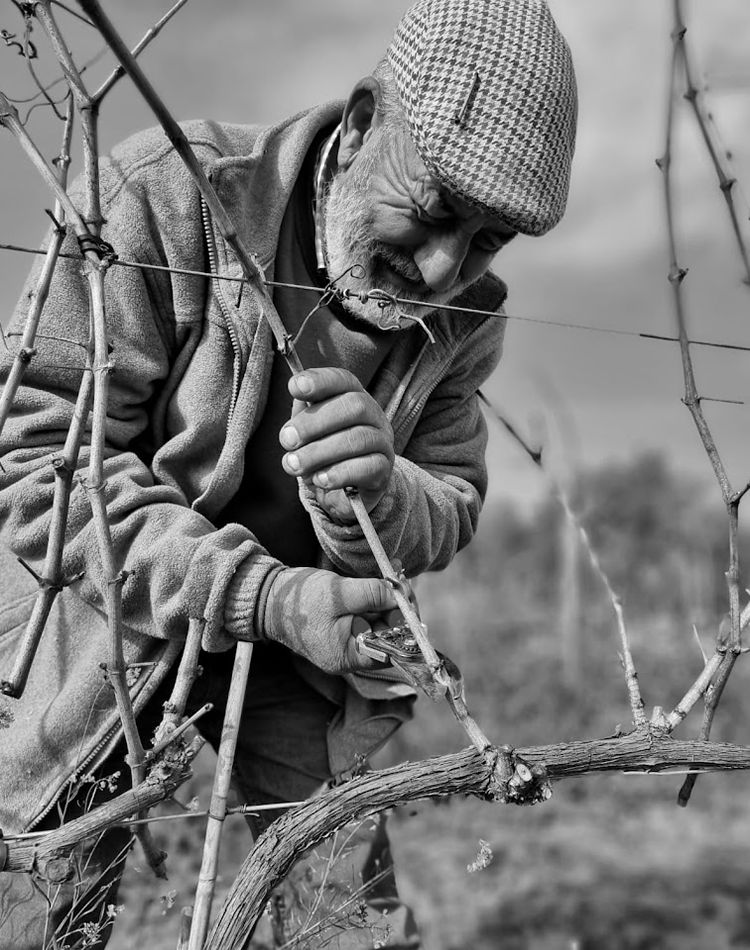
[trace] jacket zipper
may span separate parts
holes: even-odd
[[[451,360],[447,359],[439,371],[432,380],[425,388],[418,400],[406,416],[402,419],[394,430],[394,434],[398,432],[406,426],[417,415],[421,412],[430,396],[446,375],[451,365]],[[480,328],[485,322],[479,324],[461,341],[462,345],[472,337]],[[420,358],[424,350],[424,348],[420,353]]]
[[[227,431],[231,422],[239,394],[242,364],[241,351],[236,329],[229,311],[219,277],[213,277],[212,281],[216,288],[216,298],[226,326],[233,352],[233,372],[232,393],[227,422]],[[206,241],[209,264],[209,269],[212,274],[218,274],[216,244],[210,220],[208,208],[203,199],[201,199],[201,213],[204,233]]]
[[[69,776],[61,785],[59,789],[50,802],[39,815],[34,818],[23,831],[29,831],[36,827],[50,812],[56,805],[60,799],[66,786],[72,785],[84,774],[87,767],[114,737],[119,727],[115,724],[105,735],[83,761],[76,766]]]

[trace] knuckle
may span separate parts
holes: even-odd
[[[383,488],[388,482],[390,478],[393,466],[391,460],[386,456],[381,454],[376,456],[374,460],[373,473],[376,480],[375,488]]]
[[[362,445],[362,431],[358,428],[351,428],[346,430],[344,434],[345,446],[348,458],[349,457],[355,456],[361,453]]]
[[[309,372],[314,373],[316,381],[321,385],[342,393],[357,390],[362,388],[360,383],[356,376],[350,371],[346,369],[337,367],[321,367]]]
[[[367,605],[368,609],[377,610],[380,605],[382,597],[382,583],[375,579],[365,579],[363,592]]]
[[[362,391],[352,391],[350,390],[342,395],[342,403],[347,416],[354,420],[360,420],[366,417],[367,411],[367,395]]]
[[[362,386],[358,378],[349,370],[342,369],[337,371],[340,373],[342,381],[347,387],[349,391],[362,392]]]
[[[373,454],[385,458],[383,432],[375,427],[370,427],[365,430],[365,444],[368,451]]]

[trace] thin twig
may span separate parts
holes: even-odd
[[[81,122],[83,155],[87,202],[85,218],[93,233],[98,237],[103,221],[100,204],[98,132],[98,105],[89,95],[78,68],[51,12],[51,0],[36,0],[36,16],[45,31],[75,100]]]
[[[64,584],[61,569],[62,554],[72,481],[90,409],[93,392],[91,374],[84,373],[62,454],[53,463],[55,478],[52,513],[42,577],[38,579],[40,589],[22,639],[11,676],[0,684],[0,691],[12,697],[19,697],[22,693],[47,620],[57,594]],[[50,284],[64,234],[61,228],[53,233],[45,263],[32,299],[22,341],[22,351],[32,353],[40,316],[49,291]],[[71,99],[60,154],[57,161],[57,177],[47,165],[44,178],[52,177],[56,196],[55,219],[64,221],[66,212],[65,204],[72,120]],[[2,397],[4,412],[0,416],[0,430],[26,367],[25,361],[18,369],[15,362]],[[12,122],[10,128],[28,152],[32,150],[41,158],[30,138]],[[87,347],[87,362],[90,366],[91,351]],[[79,219],[79,225],[85,227]]]
[[[682,722],[693,707],[706,693],[710,689],[724,661],[727,651],[727,643],[723,641],[723,635],[720,635],[716,651],[709,661],[703,653],[704,667],[700,675],[666,719],[670,732]],[[750,623],[750,604],[747,604],[740,616],[740,629],[744,630]]]
[[[150,762],[169,746],[179,738],[193,725],[201,718],[214,709],[213,704],[209,702],[205,704],[189,717],[175,727],[173,731],[160,741],[156,742],[153,746],[146,754],[146,761]]]
[[[553,495],[560,505],[567,520],[575,531],[587,556],[591,566],[604,587],[616,617],[620,640],[621,656],[626,679],[626,684],[634,725],[638,728],[646,723],[643,700],[638,682],[638,675],[633,658],[620,597],[615,591],[592,543],[588,532],[573,509],[566,492],[556,479],[547,471],[542,462],[542,450],[532,448],[514,426],[510,426],[484,393],[479,393],[481,400],[488,409],[492,418],[506,430],[534,463],[547,476]]]
[[[149,29],[132,51],[133,57],[137,57],[151,42],[178,11],[186,4],[187,0],[178,0],[157,23]],[[122,65],[118,65],[91,98],[99,104],[120,78],[124,76],[126,72]]]
[[[646,720],[643,701],[638,681],[638,675],[634,662],[620,597],[613,588],[590,539],[589,534],[572,509],[565,493],[557,485],[556,494],[568,520],[576,528],[591,565],[606,591],[616,617],[620,640],[621,654],[627,689],[634,725],[637,727],[644,724]]]
[[[155,115],[163,130],[189,171],[223,238],[235,253],[245,277],[262,296],[266,297],[262,268],[241,241],[231,217],[222,204],[183,132],[125,44],[97,0],[78,0],[79,4],[95,24],[128,75]],[[268,298],[265,315],[278,341],[288,341],[285,329]],[[285,354],[287,360],[298,364],[297,372],[302,368],[292,347]]]
[[[688,46],[683,37],[681,45],[682,51],[682,60],[686,83],[685,99],[689,102],[718,178],[719,188],[725,201],[730,218],[732,229],[745,272],[744,282],[750,286],[750,259],[745,241],[743,236],[733,195],[733,189],[736,183],[735,177],[728,174],[724,167],[717,147],[710,133],[708,122],[702,103],[702,98],[694,80],[691,58]],[[678,0],[678,9],[676,15],[681,28],[685,28],[681,10],[681,4]]]
[[[65,117],[59,112],[58,107],[59,103],[52,98],[37,75],[36,71],[33,65],[33,61],[36,55],[35,47],[30,43],[31,21],[32,14],[28,12],[24,12],[25,25],[24,46],[24,56],[27,68],[34,84],[38,90],[38,95],[43,96],[46,103],[51,109],[56,118],[63,122],[66,121]],[[29,111],[26,118],[28,119]]]
[[[16,139],[23,150],[59,203],[68,223],[72,226],[78,236],[83,236],[89,233],[87,228],[79,212],[73,204],[66,191],[62,188],[54,171],[39,150],[20,121],[17,110],[2,92],[0,92],[0,125],[8,130]]]
[[[30,295],[30,303],[18,352],[0,396],[0,434],[2,433],[11,405],[28,366],[36,354],[35,343],[37,331],[43,308],[46,302],[52,278],[65,235],[64,222],[64,211],[58,198],[55,204],[54,216],[60,226],[53,229],[49,245],[45,253],[45,260],[37,283]],[[70,147],[72,134],[74,113],[71,100],[69,96],[61,147],[56,161],[59,185],[64,190],[67,186],[68,171],[70,163]]]
[[[205,623],[203,619],[189,618],[188,630],[170,699],[164,703],[164,714],[161,722],[155,731],[153,748],[148,753],[149,760],[156,754],[157,746],[164,749],[176,736],[184,715],[186,705],[190,691],[199,673],[198,662]]]
[[[531,447],[521,435],[516,426],[509,421],[506,417],[498,411],[482,390],[478,390],[477,395],[490,413],[496,420],[529,457],[532,462],[538,466],[542,466],[542,451],[541,447],[535,449]]]
[[[19,698],[24,689],[35,654],[56,596],[66,581],[61,572],[61,566],[66,526],[73,480],[93,398],[93,376],[90,372],[83,375],[72,417],[61,454],[52,461],[55,477],[55,484],[47,547],[39,591],[16,656],[14,668],[8,680],[0,681],[0,691],[12,697]],[[92,355],[88,352],[86,361],[90,364]]]

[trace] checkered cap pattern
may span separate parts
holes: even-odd
[[[405,115],[418,151],[430,173],[449,190],[524,234],[541,235],[558,223],[565,209],[575,138],[577,97],[571,54],[551,15],[545,0],[418,0],[403,17],[387,52]]]

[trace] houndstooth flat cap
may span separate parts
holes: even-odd
[[[418,152],[431,174],[451,192],[499,218],[523,234],[541,235],[558,223],[565,209],[575,138],[577,97],[571,54],[551,15],[545,0],[418,0],[402,18],[387,53],[406,118]]]

